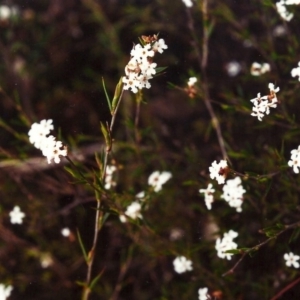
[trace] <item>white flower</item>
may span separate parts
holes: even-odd
[[[218,164],[215,160],[209,168],[209,170],[211,179],[215,179],[217,180],[219,184],[224,184],[225,180],[226,173],[228,169],[227,161],[225,160],[221,160]]]
[[[11,212],[9,213],[10,217],[10,222],[13,224],[22,224],[23,222],[23,218],[25,217],[25,213],[24,213],[21,211],[19,206],[15,206]]]
[[[300,81],[300,62],[298,62],[298,67],[292,69],[291,72],[291,76],[294,77],[298,76],[298,80]]]
[[[187,258],[183,256],[178,256],[180,257],[176,257],[174,261],[173,260],[174,269],[176,272],[180,274],[185,272],[193,270],[192,263],[192,261],[187,259]]]
[[[7,286],[3,285],[5,284],[0,284],[0,300],[6,300],[8,296],[9,297],[11,293],[11,292],[13,289],[13,287],[9,285]]]
[[[232,250],[237,249],[237,244],[232,240],[238,236],[238,233],[232,230],[228,231],[230,232],[225,233],[223,239],[218,238],[216,241],[216,243],[215,247],[217,251],[217,255],[221,258],[225,258],[229,260],[231,260],[232,253],[226,253],[227,250]]]
[[[269,86],[270,92],[272,95],[274,93],[275,95],[278,91],[279,93],[280,88],[279,87],[275,88],[275,85],[273,83],[269,83],[268,88]]]
[[[67,156],[67,150],[63,145],[61,141],[57,141],[54,138],[50,139],[46,139],[49,140],[49,143],[44,146],[43,151],[43,155],[47,157],[48,163],[50,164],[52,160],[56,163],[59,163],[60,161],[60,156]],[[52,137],[51,135],[49,138]],[[60,148],[64,147],[63,148],[63,149]]]
[[[71,236],[70,235],[71,232],[70,229],[66,227],[67,228],[63,228],[61,231],[61,234],[65,237]]]
[[[295,149],[291,151],[291,158],[289,162],[288,160],[288,165],[291,167],[293,167],[293,171],[298,174],[299,172],[298,168],[300,168],[300,146],[298,146],[298,149]]]
[[[154,43],[152,47],[152,49],[156,52],[163,53],[164,49],[166,49],[169,47],[164,43],[166,42],[162,39],[160,39]]]
[[[141,211],[142,207],[140,203],[136,201],[134,202],[132,202],[127,208],[125,212],[125,215],[127,216],[121,215],[120,218],[121,222],[125,222],[127,221],[126,216],[129,217],[134,220],[138,218],[142,219]]]
[[[225,67],[229,76],[232,77],[233,77],[237,76],[240,72],[242,68],[241,67],[240,63],[236,61],[232,61],[228,63],[227,63]]]
[[[15,17],[19,14],[19,10],[16,6],[10,7],[5,5],[1,5],[0,8],[0,20],[7,20],[11,18]]]
[[[291,251],[290,253],[286,253],[284,254],[284,258],[286,261],[286,266],[291,267],[293,266],[295,268],[299,268],[299,266],[300,266],[298,261],[300,258],[300,256],[296,255],[294,255]]]
[[[146,197],[145,191],[142,191],[138,193],[138,195],[137,193],[135,197],[141,202],[144,202]]]
[[[106,170],[106,175],[111,175],[117,170],[116,166],[112,165],[107,165]]]
[[[166,183],[172,176],[173,175],[169,172],[165,171],[160,173],[159,171],[155,171],[149,176],[148,180],[148,184],[153,187],[155,192],[157,192],[161,190],[162,189],[162,185]]]
[[[193,2],[190,0],[182,0],[182,1],[185,5],[187,7],[192,7],[193,6]]]
[[[54,129],[53,125],[52,124],[53,120],[51,119],[47,120],[43,120],[39,123],[33,123],[28,133],[29,137],[29,141],[38,149],[42,149],[41,148],[47,136],[50,132],[50,131]]]
[[[190,77],[187,84],[188,84],[189,88],[190,87],[194,86],[197,81],[197,78],[195,77]]]
[[[270,65],[268,63],[264,63],[260,64],[260,63],[259,63],[256,62],[252,63],[250,71],[251,73],[251,75],[255,76],[259,76],[265,73],[270,71]]]
[[[52,258],[50,253],[43,253],[40,257],[40,261],[42,268],[47,268],[53,264],[53,258]]]
[[[206,206],[208,210],[211,210],[212,206],[211,205],[213,202],[214,201],[213,194],[215,191],[216,190],[212,188],[213,186],[212,184],[208,184],[208,187],[205,189],[199,189],[200,194],[201,193],[204,193],[204,197],[205,197],[204,199]]]
[[[285,35],[287,34],[287,30],[285,26],[281,25],[277,25],[274,29],[273,31],[273,35],[276,37],[280,37]]]
[[[169,238],[170,238],[171,241],[175,241],[179,240],[183,237],[185,233],[183,229],[179,228],[174,228],[172,229],[171,229]]]
[[[277,1],[276,6],[277,10],[279,14],[284,20],[289,21],[294,17],[293,13],[289,13],[286,8],[286,1],[284,0],[282,0],[278,2]]]
[[[208,288],[206,287],[204,288],[200,288],[198,291],[199,298],[197,299],[202,300],[208,300],[210,299],[208,293]]]
[[[242,186],[241,184],[242,182],[240,177],[237,177],[231,180],[227,180],[226,184],[223,187],[223,193],[220,197],[227,201],[230,206],[236,208],[237,212],[241,212],[242,210],[241,205],[242,207],[243,199],[243,195],[246,191]]]

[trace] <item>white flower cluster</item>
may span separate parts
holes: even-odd
[[[208,187],[205,189],[200,189],[199,191],[200,193],[204,193],[204,199],[206,206],[208,210],[211,210],[212,206],[211,204],[214,202],[213,192],[214,194],[215,190],[214,188],[213,190],[213,186],[212,184],[208,184]]]
[[[202,300],[209,300],[210,298],[209,294],[208,293],[208,288],[206,287],[204,288],[200,288],[198,291],[198,296],[199,298],[197,299]]]
[[[276,93],[280,90],[278,86],[276,89],[273,83],[269,83],[270,94],[265,96],[261,97],[260,93],[258,93],[256,98],[250,100],[254,105],[252,109],[252,111],[251,115],[257,117],[259,121],[262,121],[263,116],[264,118],[264,113],[269,115],[270,111],[270,108],[276,108],[278,102],[277,98]]]
[[[169,172],[165,171],[161,172],[157,171],[155,171],[149,176],[148,180],[148,184],[153,187],[155,192],[159,192],[162,188],[162,185],[166,183],[172,176],[173,175]]]
[[[131,51],[131,58],[129,62],[125,68],[125,75],[122,80],[124,84],[124,90],[132,89],[130,90],[135,93],[144,88],[148,88],[152,87],[148,80],[152,79],[156,72],[155,67],[156,69],[157,64],[152,62],[152,58],[153,58],[156,52],[162,53],[166,49],[168,48],[163,39],[156,40],[152,41],[153,37],[147,44],[143,46],[140,44],[135,45]]]
[[[105,178],[105,189],[110,189],[111,187],[115,187],[117,183],[116,182],[114,179],[114,174],[117,169],[116,166],[112,165],[107,165],[106,169]]]
[[[288,163],[289,166],[292,167],[293,167],[293,171],[298,174],[299,172],[298,168],[300,168],[300,146],[298,146],[298,149],[295,149],[291,151],[291,157],[289,162]]]
[[[276,7],[279,14],[284,20],[289,21],[293,18],[294,14],[287,11],[287,10],[286,6],[291,5],[298,5],[300,4],[300,0],[280,0],[280,1],[276,3]]]
[[[56,141],[54,136],[50,135],[50,131],[54,129],[52,122],[54,122],[51,119],[47,120],[43,120],[39,123],[33,123],[29,132],[28,131],[29,140],[36,148],[41,150],[44,156],[47,158],[49,164],[53,159],[55,163],[60,163],[60,156],[67,156],[67,149],[64,147],[62,150],[63,145],[61,141]]]
[[[262,64],[255,62],[253,62],[251,66],[251,67],[250,71],[251,75],[255,76],[259,76],[264,74],[270,71],[271,69],[269,64],[267,63],[262,63]]]
[[[192,265],[192,261],[187,259],[186,257],[182,256],[177,256],[173,262],[174,270],[178,273],[180,274],[188,271],[192,271],[193,269]]]
[[[225,233],[223,239],[218,238],[216,241],[216,243],[215,247],[217,251],[217,255],[221,258],[225,258],[229,260],[231,260],[232,253],[226,253],[227,250],[232,250],[237,249],[237,244],[232,240],[238,236],[238,233],[232,230],[228,231],[230,232]]]
[[[13,224],[22,224],[23,222],[23,218],[25,217],[25,213],[24,213],[21,211],[19,206],[15,206],[11,212],[9,213],[10,217],[10,222]]]
[[[224,200],[228,202],[229,206],[236,208],[237,212],[241,212],[242,210],[241,205],[242,207],[243,199],[243,195],[246,191],[241,184],[242,182],[240,177],[237,177],[231,180],[227,180],[225,185],[223,187],[223,193],[221,196]]]
[[[291,72],[291,76],[294,77],[298,76],[298,80],[300,81],[300,60],[298,63],[298,67],[292,69]]]
[[[13,288],[12,286],[5,286],[4,284],[0,284],[0,299],[3,300],[7,299],[7,296],[8,298],[11,294],[11,290],[12,292]]]
[[[127,207],[125,212],[124,215],[120,215],[120,221],[124,223],[127,222],[127,217],[129,217],[134,220],[138,218],[143,219],[143,217],[141,213],[142,207],[142,203],[145,201],[146,195],[144,191],[142,191],[137,194],[136,195],[135,197],[137,201],[134,201]]]
[[[182,0],[182,1],[185,5],[187,7],[192,7],[193,5],[193,4],[192,0]]]
[[[125,212],[125,215],[120,215],[120,221],[124,223],[127,221],[127,217],[129,217],[134,220],[138,218],[142,219],[141,211],[142,207],[140,202],[136,201],[134,201],[128,206]]]
[[[286,261],[286,266],[291,267],[293,266],[295,268],[299,268],[300,266],[299,262],[298,261],[300,258],[300,256],[296,255],[291,252],[290,253],[286,253],[284,254],[284,258]]]
[[[129,217],[134,220],[138,218],[142,219],[143,218],[141,212],[142,208],[142,204],[141,203],[145,201],[146,195],[144,191],[140,191],[135,197],[136,197],[136,201],[134,201],[127,207],[125,213],[124,211],[124,215],[120,215],[120,220],[121,222],[125,222],[127,221],[127,217]],[[162,189],[162,185],[166,183],[172,176],[173,175],[169,172],[165,171],[163,172],[155,171],[149,176],[148,180],[148,184],[153,187],[154,192],[158,192]]]
[[[221,160],[218,164],[215,160],[209,168],[210,175],[211,179],[215,179],[217,180],[219,184],[224,184],[227,173],[228,168],[227,161],[225,160]]]

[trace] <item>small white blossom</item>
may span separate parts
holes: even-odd
[[[286,1],[284,0],[282,0],[278,2],[277,1],[276,6],[277,10],[279,14],[282,18],[283,19],[287,21],[290,21],[293,17],[294,16],[293,13],[288,12],[286,8]]]
[[[43,253],[40,258],[40,261],[42,268],[46,268],[50,267],[53,263],[53,258],[52,258],[50,253]]]
[[[227,250],[232,250],[237,249],[237,244],[232,240],[238,236],[238,233],[232,230],[228,231],[230,232],[225,233],[223,239],[218,238],[216,241],[215,249],[216,247],[218,257],[223,258],[227,258],[225,259],[231,260],[232,253],[226,253]]]
[[[166,42],[162,39],[160,39],[154,43],[152,47],[153,51],[161,53],[163,53],[164,49],[166,49],[169,47],[164,43]]]
[[[265,73],[270,71],[270,69],[271,69],[269,64],[268,63],[264,63],[260,64],[260,63],[255,62],[253,63],[252,63],[250,71],[251,73],[251,75],[255,76],[259,76]]]
[[[226,173],[228,169],[227,161],[225,160],[221,160],[218,164],[215,160],[209,168],[209,170],[211,179],[215,179],[217,180],[219,184],[224,184],[226,175]]]
[[[121,215],[120,218],[121,222],[126,222],[127,220],[126,216],[129,217],[134,220],[138,218],[142,219],[141,211],[142,207],[140,203],[136,201],[134,202],[132,202],[127,208],[125,212],[125,215],[127,216]]]
[[[61,230],[61,234],[65,237],[69,237],[71,232],[69,228],[66,227]]]
[[[279,87],[275,88],[275,85],[273,83],[269,83],[268,87],[269,87],[271,95],[272,94],[277,94],[275,93],[279,92],[280,88]]]
[[[232,62],[227,63],[225,67],[227,72],[230,77],[234,77],[238,75],[240,72],[242,68],[241,69],[241,64],[239,62],[235,61],[230,61]]]
[[[189,88],[190,87],[194,86],[197,81],[197,78],[195,77],[190,77],[187,84],[188,84]]]
[[[24,213],[21,211],[19,206],[15,206],[11,212],[9,214],[10,218],[10,222],[13,224],[22,224],[23,222],[23,218],[25,217],[25,213]]]
[[[198,291],[199,300],[209,300],[210,298],[208,292],[208,288],[206,287],[204,288],[200,288]]]
[[[52,160],[56,163],[59,163],[60,161],[60,156],[67,156],[67,149],[64,147],[63,146],[62,142],[60,141],[51,140],[50,144],[48,144],[46,148],[43,149],[43,155],[47,157],[48,163],[50,164]],[[61,149],[62,148],[64,149]]]
[[[28,133],[29,137],[29,141],[38,149],[42,149],[41,148],[48,134],[50,134],[50,131],[54,129],[53,125],[52,124],[53,120],[51,119],[47,120],[43,120],[39,123],[33,123]]]
[[[185,232],[184,231],[183,229],[179,228],[175,228],[171,229],[170,235],[169,237],[171,241],[175,241],[179,240],[184,237]]]
[[[137,200],[141,201],[139,202],[144,202],[146,197],[145,191],[142,191],[140,192],[135,196]]]
[[[182,0],[182,1],[185,5],[187,7],[192,7],[193,5],[193,4],[192,0]]]
[[[294,77],[298,76],[298,80],[300,81],[300,60],[298,63],[298,67],[292,69],[291,72],[291,76]]]
[[[296,255],[291,252],[290,253],[286,253],[284,254],[284,258],[286,261],[286,266],[291,267],[293,266],[295,268],[299,268],[300,265],[298,261],[300,258],[300,256]]]
[[[155,171],[149,176],[148,180],[148,184],[153,187],[155,192],[157,192],[161,190],[162,189],[162,185],[166,183],[172,176],[173,175],[169,172],[165,171],[163,172]]]
[[[5,284],[0,284],[0,300],[6,300],[8,296],[9,297],[11,294],[12,289],[13,291],[13,287],[9,285],[7,286],[3,285]]]
[[[299,172],[298,168],[300,168],[300,146],[298,146],[298,148],[291,151],[291,157],[289,161],[288,160],[288,165],[293,168],[293,170],[297,175]]]
[[[192,271],[193,269],[192,265],[192,261],[187,259],[186,257],[182,256],[178,256],[178,258],[177,256],[173,262],[174,268],[174,269],[176,272],[180,274],[188,271]]]
[[[223,187],[223,193],[221,196],[224,200],[228,202],[229,206],[236,208],[237,212],[241,212],[242,210],[243,199],[243,195],[246,191],[242,186],[241,184],[242,182],[240,177],[237,177],[231,180],[227,180],[226,184]]]
[[[7,20],[14,17],[18,16],[19,12],[19,9],[15,6],[10,7],[5,5],[0,5],[0,20]]]
[[[205,189],[199,189],[200,194],[201,193],[204,193],[204,199],[206,206],[208,210],[211,210],[212,206],[211,205],[214,201],[213,194],[215,191],[216,190],[212,188],[213,186],[212,184],[208,184],[208,187]]]

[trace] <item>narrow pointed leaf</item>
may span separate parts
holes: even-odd
[[[112,109],[111,101],[107,92],[104,80],[103,76],[102,79],[102,83],[106,98],[109,108],[110,112]]]

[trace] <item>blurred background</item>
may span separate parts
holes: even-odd
[[[202,55],[203,30],[202,1],[195,2],[190,10],[179,0],[27,0],[2,0],[0,6],[0,277],[0,283],[13,285],[11,299],[80,299],[82,289],[78,282],[85,282],[86,268],[77,235],[78,230],[87,249],[92,245],[96,204],[93,189],[77,182],[64,168],[69,162],[48,165],[45,158],[28,141],[28,132],[32,123],[45,119],[53,119],[55,135],[67,145],[72,158],[88,177],[99,171],[95,158],[104,148],[99,122],[109,122],[110,116],[102,84],[103,77],[109,95],[113,96],[114,90],[130,58],[130,51],[140,36],[158,34],[169,47],[164,53],[155,57],[158,66],[168,68],[151,81],[151,89],[143,91],[140,112],[134,94],[128,91],[124,94],[113,135],[115,142],[109,163],[117,166],[117,186],[110,191],[112,200],[124,211],[142,189],[148,193],[142,221],[121,223],[117,212],[111,212],[103,227],[100,232],[93,277],[103,272],[90,299],[197,299],[198,288],[207,286],[215,299],[269,299],[297,277],[297,272],[286,268],[282,259],[285,252],[299,250],[298,231],[286,233],[259,250],[253,257],[247,256],[232,275],[222,277],[238,260],[239,254],[229,261],[218,258],[214,247],[216,237],[231,229],[240,233],[236,241],[240,247],[252,247],[267,239],[260,229],[279,223],[289,224],[299,220],[299,180],[287,167],[290,151],[299,145],[299,82],[289,74],[299,61],[300,9],[296,6],[288,7],[295,17],[289,22],[282,21],[273,1],[258,1],[208,0],[208,25],[210,29],[208,50],[207,79],[205,83],[199,59]],[[214,160],[223,158],[212,122],[203,100],[203,84],[208,84],[211,102],[219,120],[232,168],[238,172],[251,174],[242,179],[246,191],[242,214],[238,213],[221,200],[213,204],[213,209],[208,211],[198,190],[210,182],[208,168]],[[268,94],[269,81],[280,87],[279,107],[261,122],[251,116],[251,100],[259,93]],[[148,176],[155,170],[172,172],[173,176],[160,193],[152,193],[147,184]],[[172,261],[180,254],[193,260],[194,271],[179,275],[174,272]],[[22,225],[12,225],[9,220],[9,213],[17,204],[26,215]],[[270,63],[271,71],[261,76],[252,76],[250,70],[253,62]],[[197,77],[196,94],[190,97],[186,90],[189,77]],[[300,288],[296,286],[279,299],[299,299]],[[61,234],[63,227],[71,231],[66,237]],[[222,191],[214,182],[218,197]],[[257,175],[277,173],[263,178]]]

